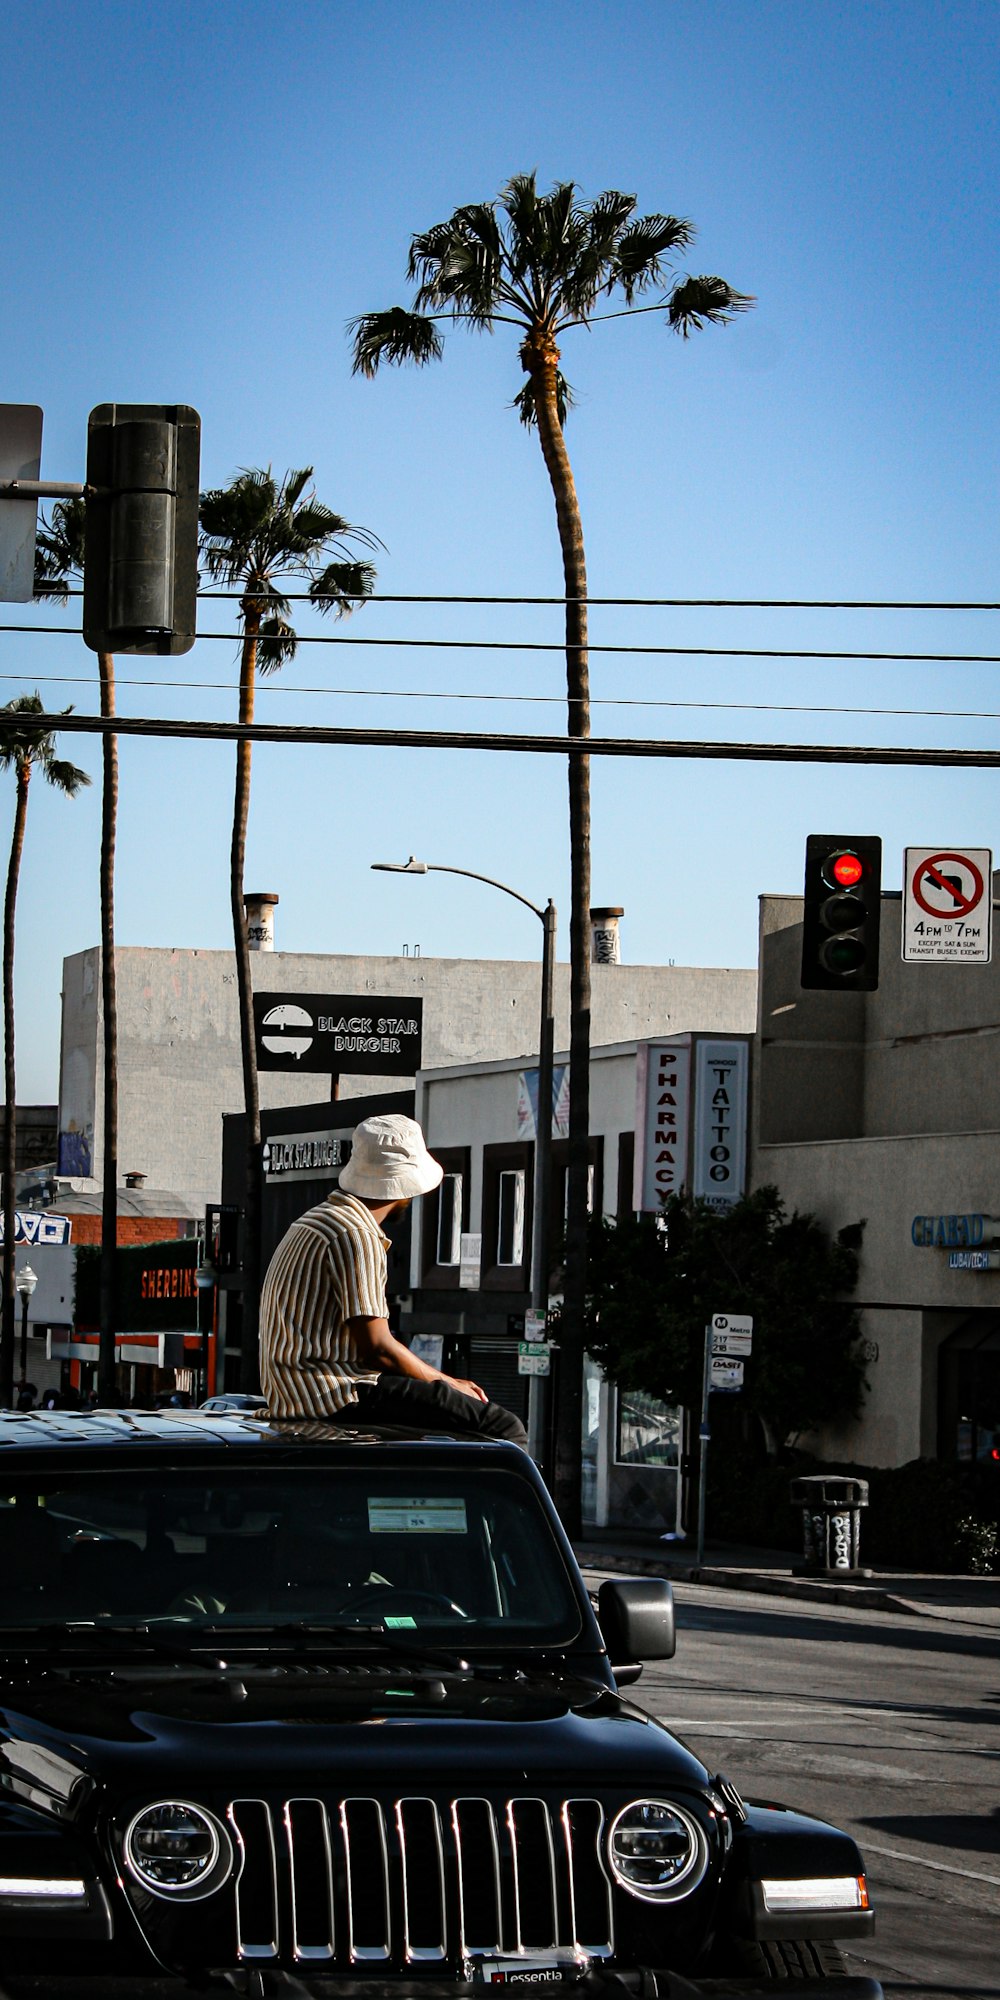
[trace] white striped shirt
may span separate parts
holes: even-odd
[[[387,1318],[386,1280],[388,1240],[364,1203],[352,1195],[338,1189],[292,1224],[273,1255],[262,1289],[260,1317],[260,1365],[262,1389],[274,1416],[332,1416],[357,1399],[356,1384],[377,1380],[377,1372],[361,1364],[346,1322],[354,1318]]]

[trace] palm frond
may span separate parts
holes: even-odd
[[[278,500],[278,506],[293,513],[313,474],[313,466],[294,471],[289,471],[283,480]]]
[[[534,383],[529,375],[511,406],[517,410],[521,423],[528,428],[537,428],[537,410]],[[560,428],[564,430],[568,412],[574,405],[576,400],[571,387],[561,371],[556,371],[557,412]]]
[[[454,230],[454,217],[446,222],[435,225],[427,231],[416,233],[411,240],[407,263],[407,280],[419,287],[432,282],[438,269],[448,253]]]
[[[34,583],[34,596],[65,600],[71,582],[83,576],[86,502],[83,496],[56,503],[48,520],[43,514],[36,537]]]
[[[91,778],[85,771],[68,761],[53,758],[41,761],[46,780],[69,797],[75,797],[79,790],[91,784]]]
[[[297,647],[297,636],[292,626],[283,617],[272,617],[262,621],[258,637],[257,666],[260,673],[265,674],[276,671],[287,661],[294,657]]]
[[[672,330],[679,332],[686,340],[692,331],[709,323],[726,324],[738,313],[752,308],[756,302],[755,297],[737,292],[720,276],[703,276],[687,278],[676,286],[667,304],[668,322]]]
[[[638,218],[622,235],[618,245],[613,280],[621,286],[627,304],[631,305],[636,295],[665,281],[664,259],[671,250],[689,248],[695,233],[693,225],[686,219],[654,214]]]
[[[24,725],[26,718],[46,714],[45,705],[37,692],[18,696],[0,708],[0,769],[9,770],[37,764],[48,781],[71,796],[91,781],[87,773],[56,756],[56,737],[52,730],[41,731]],[[72,704],[57,712],[64,716],[72,713]]]
[[[373,565],[362,561],[332,562],[312,580],[309,590],[310,599],[324,612],[333,610],[340,616],[346,615],[372,594],[377,574]]]
[[[348,324],[354,339],[353,372],[372,378],[383,361],[394,363],[412,362],[418,366],[441,357],[443,350],[437,327],[423,314],[395,307],[386,311],[363,315]]]
[[[291,608],[289,599],[265,576],[248,577],[240,608],[243,613],[253,612],[260,620],[272,614],[280,619],[289,617]]]

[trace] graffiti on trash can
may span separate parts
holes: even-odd
[[[832,1516],[833,1565],[838,1568],[851,1568],[853,1564],[852,1533],[852,1518],[850,1513],[840,1513]]]

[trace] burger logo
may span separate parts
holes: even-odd
[[[301,1006],[285,1002],[271,1008],[264,1014],[261,1026],[261,1041],[264,1049],[275,1056],[290,1056],[298,1062],[312,1046],[315,1036],[315,1023],[312,1016]]]

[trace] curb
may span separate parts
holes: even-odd
[[[939,1618],[950,1615],[961,1621],[963,1607],[930,1606],[870,1583],[840,1583],[818,1578],[814,1580],[764,1571],[686,1564],[581,1545],[575,1551],[582,1570],[612,1570],[620,1574],[662,1577],[670,1581],[698,1583],[705,1586],[739,1590],[812,1602],[831,1603],[908,1616]]]

